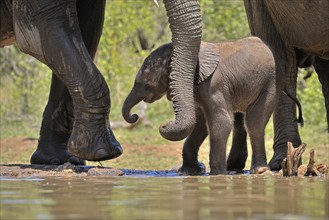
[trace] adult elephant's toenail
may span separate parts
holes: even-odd
[[[122,156],[123,150],[121,146],[117,146],[115,149],[114,156],[114,158],[119,157],[121,154]]]
[[[72,164],[79,165],[86,165],[86,164],[85,160],[84,160],[77,158],[79,157],[71,156],[68,161]]]
[[[51,158],[50,164],[53,165],[60,165],[61,164],[59,159],[57,158],[53,158],[52,160]]]

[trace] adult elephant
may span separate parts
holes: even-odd
[[[69,161],[75,164],[83,164],[84,160],[99,161],[115,158],[122,154],[122,149],[111,130],[108,116],[110,111],[110,93],[106,83],[93,61],[102,32],[106,0],[31,0],[27,1],[11,0],[1,0],[0,5],[0,46],[10,45],[15,42],[22,51],[33,56],[53,70],[52,80],[48,103],[44,111],[39,140],[37,148],[31,158],[31,164],[61,164]],[[184,138],[192,131],[195,120],[193,97],[193,87],[194,73],[201,41],[201,15],[198,0],[164,0],[164,2],[173,36],[174,49],[173,62],[171,69],[172,86],[176,117],[174,122],[170,122],[160,128],[161,134],[168,139],[174,140]]]
[[[296,87],[297,67],[301,67],[313,64],[321,82],[323,94],[325,98],[325,103],[327,114],[327,121],[329,126],[329,0],[321,0],[311,1],[305,0],[244,0],[248,20],[252,35],[260,37],[271,49],[274,54],[276,65],[276,72],[278,76],[285,74],[287,80],[279,83],[285,83],[289,93],[295,95],[296,91]],[[295,104],[287,97],[281,96],[279,103],[274,112],[274,131],[275,135],[274,142],[274,154],[269,164],[272,170],[277,170],[281,168],[281,160],[286,157],[287,147],[287,141],[292,142],[296,147],[301,144],[296,118]]]

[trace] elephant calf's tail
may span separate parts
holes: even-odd
[[[298,119],[297,117],[297,121],[303,128],[304,122],[304,120],[302,114],[302,108],[300,103],[298,99],[290,94],[285,88],[283,91],[283,93],[293,100],[296,104],[298,108],[299,114]]]

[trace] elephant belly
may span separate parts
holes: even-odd
[[[268,10],[274,24],[276,30],[286,43],[295,48],[301,49],[308,52],[309,54],[321,57],[325,59],[329,59],[329,2],[320,0],[319,1],[297,0],[284,1],[270,0],[271,1],[266,1]]]
[[[8,46],[13,44],[17,41],[16,40],[14,35],[6,35],[2,33],[0,33],[1,34],[0,43],[0,47]]]
[[[13,25],[13,20],[12,5],[12,1],[10,0],[1,0],[0,3],[0,47],[2,47],[14,44],[15,42],[15,37]]]

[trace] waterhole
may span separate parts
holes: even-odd
[[[316,218],[325,219],[329,218],[329,186],[328,178],[306,177],[294,177],[243,175],[207,176],[194,177],[168,176],[164,177],[151,175],[126,175],[118,177],[54,177],[17,179],[1,177],[0,182],[1,196],[0,219],[153,219],[280,219],[312,219]]]

